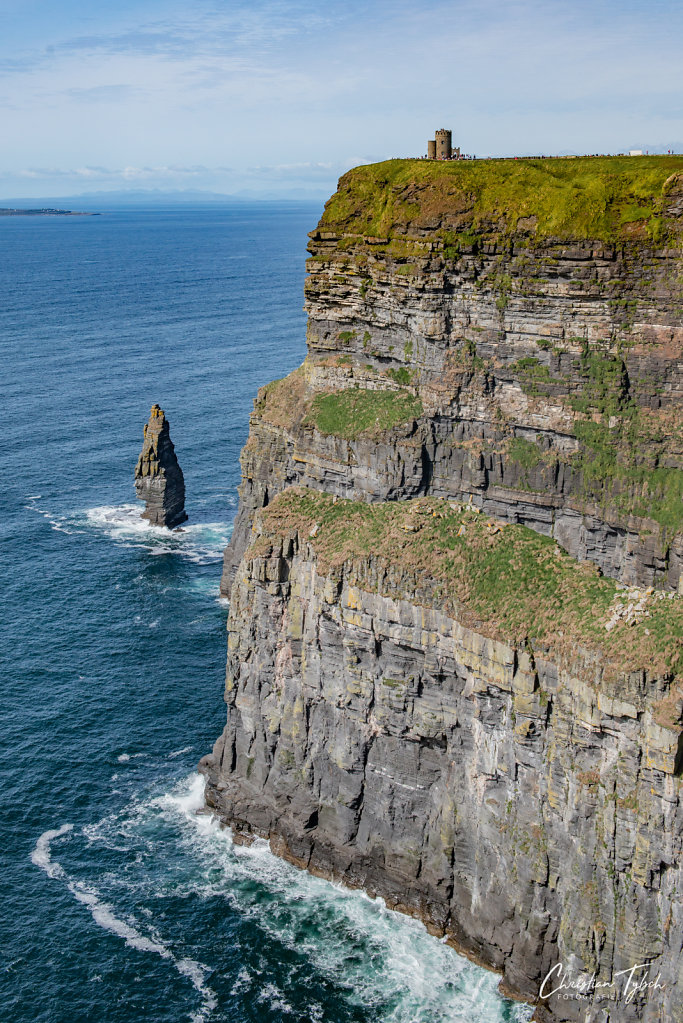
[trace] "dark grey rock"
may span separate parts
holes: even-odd
[[[370,554],[325,574],[306,538],[296,534],[242,559],[231,594],[226,695],[228,714],[225,732],[199,767],[207,776],[206,801],[243,841],[257,835],[269,838],[273,851],[300,866],[384,897],[388,905],[418,917],[468,955],[503,973],[503,991],[535,1002],[548,971],[555,966],[605,985],[584,999],[558,993],[537,1008],[536,1019],[545,1023],[666,1023],[682,1019],[683,948],[683,810],[676,764],[678,725],[662,726],[653,717],[672,680],[636,672],[610,682],[591,653],[577,649],[556,662],[477,633],[439,609],[439,600],[397,564],[391,573]],[[643,963],[653,963],[636,976],[662,985],[624,997],[624,971]]]

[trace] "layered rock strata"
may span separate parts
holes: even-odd
[[[468,954],[503,973],[504,990],[536,1003],[545,975],[562,964],[566,975],[596,976],[600,988],[586,999],[556,995],[538,1004],[538,1020],[669,1021],[683,1018],[683,882],[680,786],[683,689],[674,680],[683,626],[683,607],[675,595],[649,594],[636,623],[614,617],[615,607],[635,597],[587,566],[576,565],[550,541],[529,539],[528,530],[489,521],[471,509],[421,501],[393,505],[395,513],[353,515],[354,503],[289,490],[260,515],[232,590],[228,630],[227,727],[203,766],[208,775],[207,801],[240,835],[269,837],[274,850],[302,867],[384,896],[392,906],[417,916]],[[646,962],[636,979],[660,983],[626,1000],[622,972]],[[434,571],[449,550],[453,568]],[[558,593],[558,612],[547,606]]]
[[[141,516],[154,525],[167,527],[171,529],[186,521],[184,477],[176,456],[174,446],[171,440],[168,421],[159,405],[155,404],[151,409],[149,421],[144,427],[144,442],[135,470],[135,485],[137,498],[146,504]]]

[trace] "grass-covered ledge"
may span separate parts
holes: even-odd
[[[550,539],[520,525],[495,523],[474,509],[455,503],[431,498],[370,504],[345,500],[302,488],[291,488],[278,495],[261,514],[261,532],[245,555],[246,560],[267,555],[276,539],[296,533],[314,548],[320,572],[326,573],[349,563],[372,560],[391,574],[404,573],[423,598],[430,593],[446,611],[483,634],[515,645],[530,640],[562,658],[577,646],[600,653],[607,671],[618,673],[644,670],[657,674],[683,674],[683,598],[667,593],[635,593],[601,574],[591,562],[578,563]],[[403,595],[409,600],[416,600],[416,589]]]

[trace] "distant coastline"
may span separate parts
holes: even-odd
[[[0,208],[0,217],[5,216],[97,216],[101,214],[95,213],[79,211],[74,211],[52,208],[32,208],[28,209]]]

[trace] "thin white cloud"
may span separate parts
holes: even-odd
[[[344,164],[334,164],[330,162],[313,162],[309,161],[295,163],[260,166],[254,166],[247,168],[247,173],[272,179],[277,178],[284,179],[294,177],[299,178],[304,177],[312,179],[323,178],[328,179],[331,173],[341,173],[345,168]]]
[[[164,179],[188,179],[197,178],[216,173],[230,173],[231,169],[227,167],[217,168],[209,168],[201,165],[189,166],[162,166],[128,166],[117,168],[110,168],[99,166],[86,166],[67,169],[51,167],[42,167],[24,168],[14,171],[0,170],[0,178],[17,177],[35,180],[47,180],[60,177],[93,181],[125,182]]]

